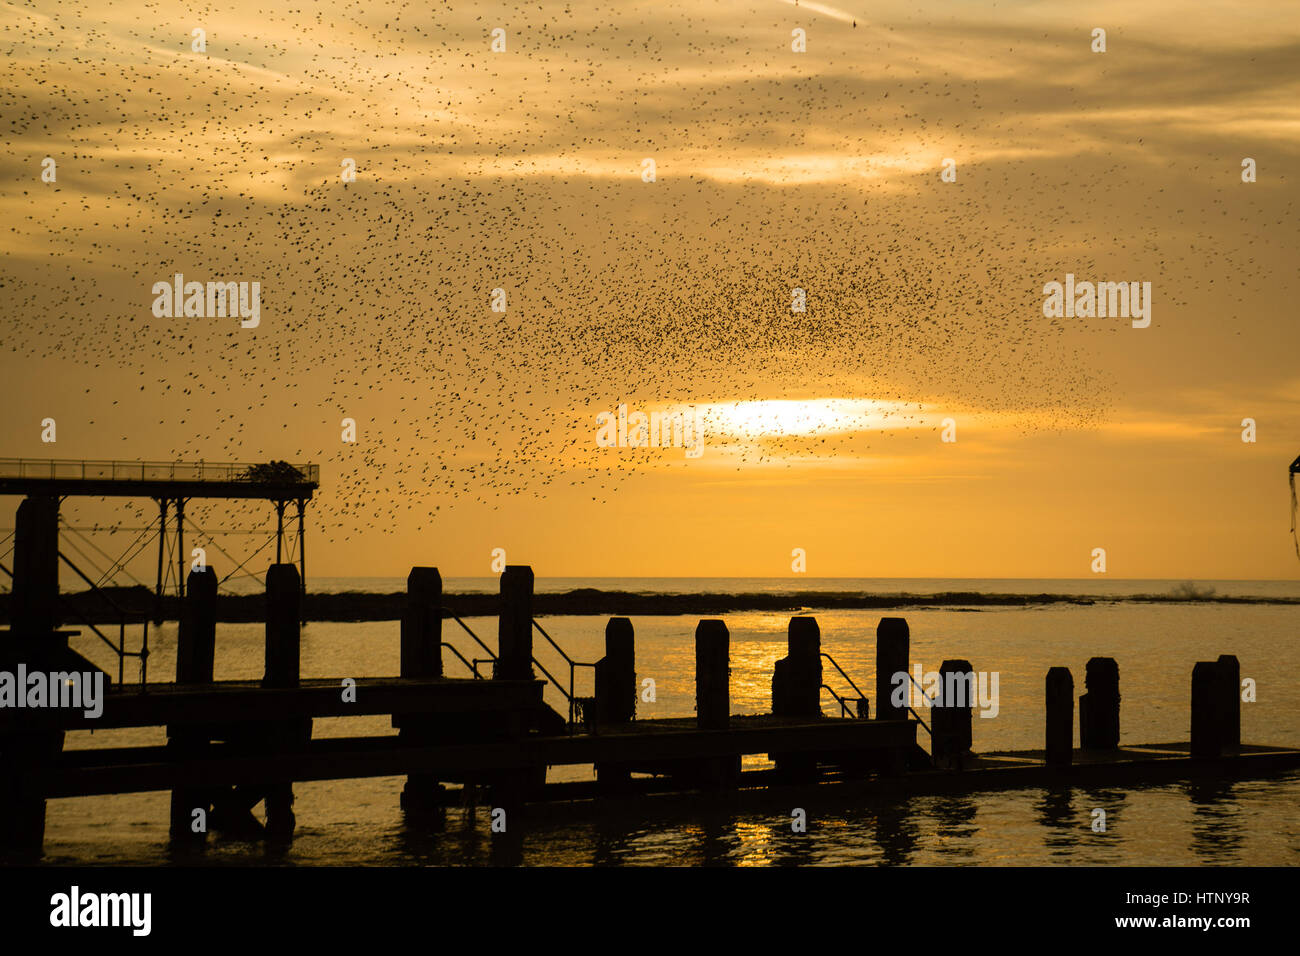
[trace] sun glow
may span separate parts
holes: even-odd
[[[859,399],[828,398],[804,400],[761,400],[701,405],[696,408],[707,433],[750,439],[772,436],[795,436],[826,435],[889,428],[917,427],[924,424],[919,407],[898,403]]]

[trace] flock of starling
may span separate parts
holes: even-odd
[[[62,6],[6,12],[1,38],[10,75],[0,93],[7,160],[8,250],[0,277],[12,315],[5,343],[30,368],[56,368],[79,416],[121,442],[78,457],[317,461],[323,468],[313,523],[337,541],[403,521],[427,528],[456,505],[525,494],[544,502],[562,486],[603,502],[643,468],[789,466],[802,455],[861,455],[920,434],[932,441],[947,410],[1015,411],[1030,428],[1092,427],[1112,408],[1114,383],[1094,357],[1094,344],[1125,329],[1098,323],[1085,335],[1041,314],[1042,282],[1065,274],[1119,273],[1140,255],[1195,292],[1210,258],[1167,243],[1156,217],[1122,209],[1108,222],[1092,217],[1090,200],[1134,173],[1134,141],[1042,162],[1028,153],[968,161],[992,135],[1012,144],[1034,127],[982,82],[933,68],[902,31],[783,4],[757,5],[742,27],[686,5],[657,19],[644,7],[541,5],[481,13],[404,3],[250,11],[241,31],[212,14],[204,52],[193,51],[192,24],[160,20],[152,4],[96,22]],[[899,430],[771,435],[748,444],[713,434],[698,464],[646,450],[596,447],[596,414],[618,406],[680,406],[821,397],[877,399],[903,411]],[[237,318],[154,318],[150,286],[180,271],[187,279],[261,282],[261,327],[241,330]],[[1105,72],[1061,35],[1036,40],[1059,60]],[[791,27],[808,29],[809,53],[790,52]],[[1244,282],[1263,266],[1227,250]],[[939,159],[957,159],[957,183],[941,181]],[[1155,304],[1157,325],[1178,305],[1173,292]],[[38,176],[45,155],[57,160],[57,183]],[[1088,114],[1087,91],[1072,88],[1064,98]],[[496,26],[505,27],[506,52],[490,52]],[[356,421],[357,442],[341,441],[344,418]],[[804,290],[805,311],[792,311],[794,289]],[[355,181],[343,181],[343,160],[355,161]]]

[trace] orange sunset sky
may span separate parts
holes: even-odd
[[[453,575],[487,575],[494,547],[543,576],[789,575],[792,548],[805,548],[809,576],[1089,577],[1093,548],[1105,548],[1111,577],[1292,579],[1300,570],[1289,529],[1288,463],[1300,452],[1296,168],[1300,158],[1300,12],[1294,3],[888,2],[837,5],[773,2],[183,4],[38,2],[0,6],[3,249],[0,456],[320,463],[323,482],[309,524],[309,575],[400,575],[417,562]],[[152,286],[179,273],[188,281],[260,282],[260,325],[242,329],[237,317],[156,317]],[[623,403],[635,411],[695,407],[705,450],[601,447],[596,416]],[[1070,273],[1079,280],[1151,282],[1151,319],[1044,316],[1044,285]],[[151,502],[66,502],[68,520],[138,525],[157,516]],[[200,527],[266,521],[271,510],[192,506]],[[42,442],[42,419],[56,419],[57,442]],[[342,442],[342,419],[356,420],[357,442]],[[1242,182],[1242,159],[1255,159],[1257,182]],[[1242,442],[1244,418],[1256,421],[1257,442]],[[96,538],[111,552],[134,533]],[[1106,30],[1106,52],[1093,52],[1093,29]],[[793,289],[804,289],[806,312],[791,311]]]

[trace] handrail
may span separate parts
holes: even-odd
[[[142,648],[138,651],[127,651],[125,644],[125,630],[127,614],[108,594],[101,589],[63,552],[59,551],[58,556],[90,587],[91,591],[103,599],[118,614],[119,632],[119,642],[116,647],[75,605],[64,602],[64,606],[70,609],[75,615],[110,647],[117,653],[119,666],[118,682],[119,686],[124,685],[124,660],[126,656],[138,657],[141,662],[141,685],[147,684],[147,661],[150,654],[148,646],[148,619],[143,621]]]
[[[827,659],[831,664],[849,684],[860,700],[867,700],[866,696],[852,679],[829,653],[822,651],[820,657]],[[830,685],[823,683],[821,687],[829,691],[840,704],[841,708],[841,716],[858,717],[859,715],[854,709],[849,707],[845,698],[840,696]]]
[[[933,736],[931,728],[909,704],[906,709],[921,725],[932,738]],[[932,707],[935,703],[935,699],[929,697],[919,683],[914,679],[910,673],[904,672],[907,673],[908,678],[921,694],[923,698],[929,702]]]
[[[826,658],[844,678],[858,695],[860,699],[867,697],[828,652],[821,652],[820,656]]]
[[[257,470],[275,464],[268,462],[180,462],[101,460],[0,458],[0,478],[27,478],[132,481],[179,480],[189,481],[267,481],[273,484],[319,484],[319,465],[312,463],[290,465],[299,475],[277,474]]]
[[[440,643],[440,647],[450,649],[454,655],[471,670],[475,679],[482,679],[475,666],[461,654],[455,646],[445,641]]]
[[[551,645],[569,665],[569,689],[567,693],[534,656],[533,661],[557,687],[566,698],[568,702],[568,725],[571,734],[576,720],[575,689],[575,675],[577,667],[589,667],[595,670],[596,664],[574,661],[545,630],[536,619],[532,619],[532,625]]]
[[[841,717],[855,717],[854,713],[848,706],[847,701],[836,692],[833,688],[828,685],[823,683],[819,689],[823,689],[829,691],[834,699],[841,705]]]
[[[568,732],[573,733],[576,715],[575,694],[575,673],[577,667],[589,667],[595,670],[596,664],[574,661],[555,641],[535,619],[531,623],[561,656],[570,668],[568,690],[533,654],[531,661],[566,699],[568,706]],[[460,617],[447,607],[441,607],[439,611],[443,617],[452,619],[490,656],[486,659],[475,658],[471,664],[453,647],[453,653],[471,668],[476,678],[480,677],[477,664],[489,662],[496,663],[499,658]],[[442,646],[452,647],[444,642]]]
[[[448,608],[443,607],[439,609],[444,617],[449,617],[457,622],[466,633],[489,655],[489,659],[494,662],[497,660],[497,655],[466,625],[462,619]]]

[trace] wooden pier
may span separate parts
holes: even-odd
[[[771,714],[740,716],[730,713],[730,634],[722,619],[701,620],[696,630],[696,716],[639,720],[634,631],[629,618],[610,618],[601,661],[575,662],[532,615],[532,569],[513,565],[501,577],[496,648],[481,639],[445,604],[440,574],[433,568],[412,569],[401,626],[400,676],[301,680],[299,662],[301,582],[294,564],[275,564],[266,576],[266,672],[262,681],[213,681],[216,656],[215,570],[191,571],[179,630],[176,681],[109,687],[96,716],[75,707],[0,707],[0,850],[8,856],[40,856],[47,798],[170,790],[172,841],[199,850],[209,829],[244,837],[289,842],[294,832],[293,785],[302,781],[404,775],[401,804],[413,825],[473,792],[517,819],[540,808],[599,813],[628,801],[758,803],[816,796],[851,801],[875,795],[1149,783],[1179,778],[1261,776],[1300,768],[1300,749],[1240,745],[1240,667],[1233,656],[1197,664],[1191,676],[1191,738],[1187,743],[1120,747],[1119,666],[1109,657],[1090,660],[1079,705],[1079,747],[1074,746],[1074,679],[1066,668],[1052,668],[1045,678],[1044,750],[977,755],[972,738],[972,700],[950,690],[973,686],[974,670],[967,660],[945,660],[929,723],[893,693],[895,681],[910,680],[910,632],[903,618],[883,618],[877,630],[876,714],[855,681],[823,650],[815,617],[790,619],[788,653],[773,668]],[[0,669],[89,674],[98,670],[68,648],[58,613],[55,505],[20,508],[13,627],[0,633]],[[68,730],[165,726],[166,745],[64,751]],[[396,735],[314,739],[315,718],[390,714]],[[594,765],[594,782],[546,782],[548,767]],[[560,654],[570,673],[556,677],[532,653],[538,635]],[[463,628],[479,649],[470,659],[443,638],[448,622]],[[574,674],[583,667],[595,670],[595,698],[576,696]],[[568,714],[556,713],[542,698],[549,681],[567,701]],[[768,757],[774,769],[742,771],[742,756]],[[836,716],[822,715],[827,694],[837,708]],[[261,802],[264,822],[250,812]]]

